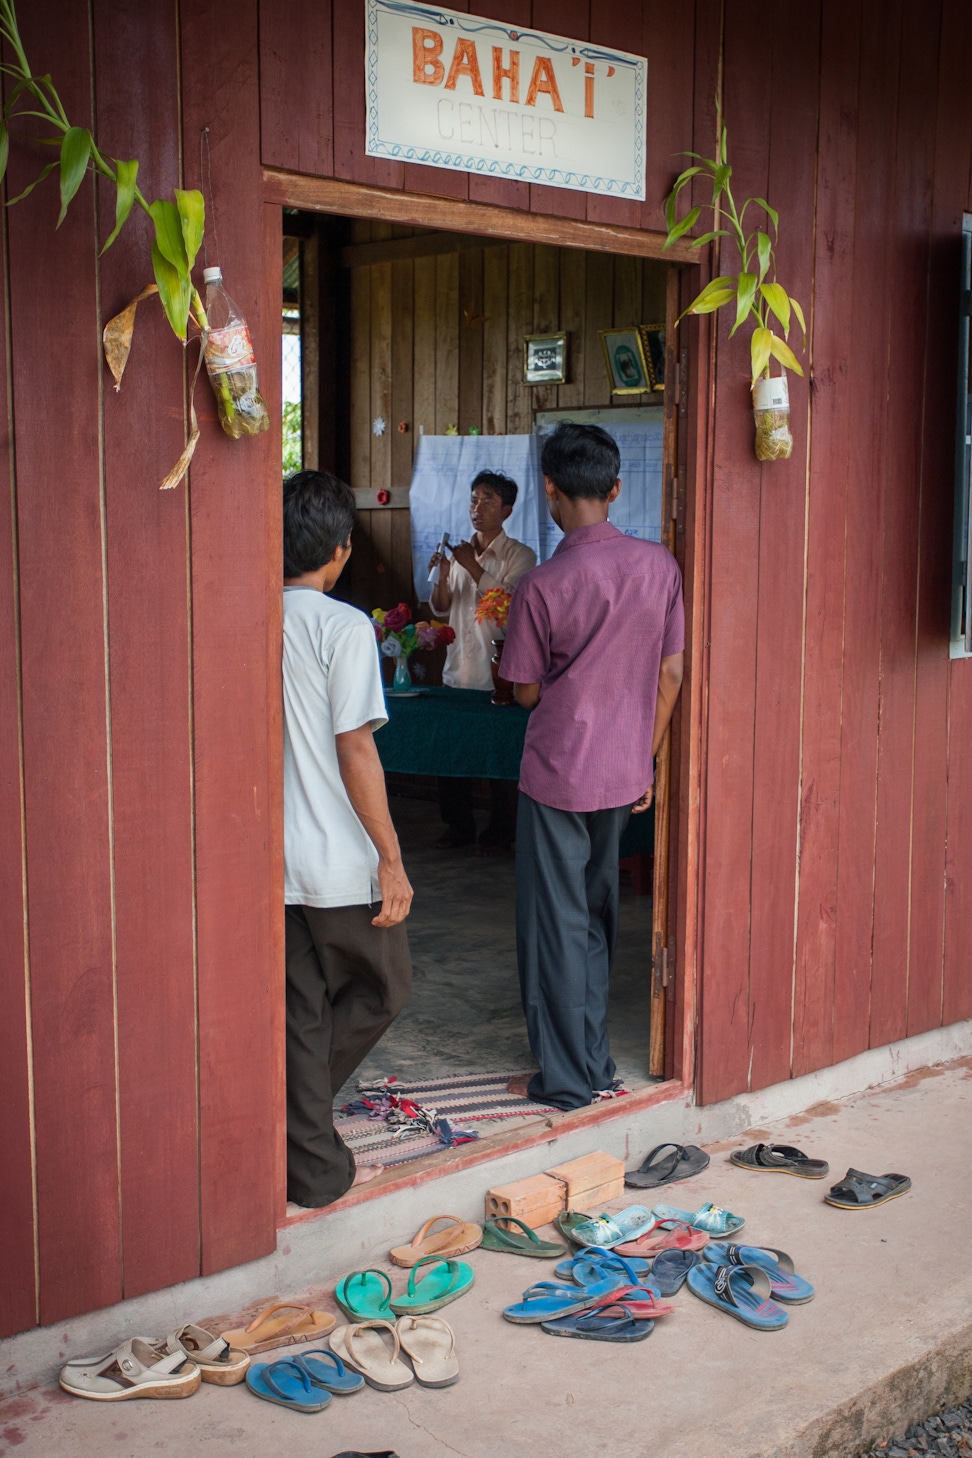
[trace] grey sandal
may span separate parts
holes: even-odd
[[[841,1208],[854,1209],[875,1207],[901,1195],[911,1188],[911,1181],[909,1177],[896,1173],[875,1176],[850,1168],[841,1181],[834,1185],[824,1199],[826,1203]]]
[[[740,1167],[753,1170],[783,1173],[803,1178],[818,1179],[825,1177],[830,1171],[827,1161],[811,1158],[793,1146],[760,1143],[743,1150],[732,1151],[729,1161]]]

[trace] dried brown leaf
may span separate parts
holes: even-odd
[[[103,330],[103,343],[106,361],[115,381],[115,390],[119,391],[131,348],[136,310],[139,303],[151,295],[158,292],[158,287],[154,283],[147,286],[118,314],[108,321]]]

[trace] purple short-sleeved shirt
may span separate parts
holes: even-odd
[[[541,697],[529,720],[521,765],[520,788],[535,801],[567,811],[588,811],[618,807],[638,800],[653,781],[652,740],[661,658],[684,651],[684,614],[680,571],[672,555],[662,545],[625,536],[607,522],[566,534],[550,560],[523,575],[513,595],[502,661],[503,676],[516,683],[541,683]]]

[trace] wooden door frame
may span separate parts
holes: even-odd
[[[663,540],[675,552],[683,571],[693,574],[704,564],[704,509],[687,487],[703,460],[700,437],[708,420],[708,402],[701,398],[698,358],[684,335],[676,340],[674,330],[682,296],[698,281],[698,256],[683,239],[665,250],[665,234],[610,224],[568,219],[486,204],[368,186],[263,167],[264,201],[267,205],[503,239],[649,258],[680,266],[669,271],[666,314],[667,344],[665,417],[665,477],[663,491]],[[702,682],[690,665],[701,665],[701,612],[689,611],[693,641],[686,644],[689,669],[672,725],[659,752],[657,770],[659,791],[668,791],[655,826],[665,826],[664,854],[656,853],[651,958],[652,1037],[649,1051],[651,1072],[666,1081],[645,1092],[649,1104],[665,1091],[692,1092],[695,1084],[697,897],[690,888],[699,866],[700,822],[700,753]],[[701,604],[703,583],[686,578],[686,606]],[[480,1140],[482,1157],[496,1157],[506,1145],[488,1151]]]

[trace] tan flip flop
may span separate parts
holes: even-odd
[[[465,1222],[451,1215],[439,1215],[427,1221],[416,1234],[410,1245],[394,1248],[389,1252],[391,1261],[398,1266],[410,1268],[429,1255],[434,1255],[447,1259],[469,1252],[479,1247],[483,1238],[483,1231],[479,1225]],[[432,1227],[442,1221],[451,1222],[446,1229],[430,1234]]]
[[[141,1398],[164,1399],[189,1397],[198,1390],[201,1380],[200,1369],[181,1352],[161,1354],[144,1338],[135,1337],[101,1358],[79,1358],[68,1362],[61,1371],[59,1381],[64,1390],[79,1397],[106,1402]]]
[[[223,1332],[220,1337],[231,1347],[250,1355],[274,1348],[320,1339],[333,1331],[337,1319],[329,1313],[313,1311],[307,1306],[284,1302],[271,1306],[252,1319],[245,1328]],[[282,1311],[292,1312],[290,1317],[272,1315]]]
[[[378,1390],[387,1392],[401,1390],[414,1382],[414,1373],[400,1358],[401,1345],[396,1326],[384,1321],[374,1320],[341,1327],[330,1334],[329,1346],[341,1360],[361,1374],[369,1385]],[[386,1344],[385,1333],[391,1334],[393,1345],[391,1352]]]
[[[251,1358],[243,1351],[234,1349],[221,1337],[214,1338],[210,1332],[193,1324],[187,1324],[169,1335],[164,1341],[153,1343],[155,1350],[162,1354],[180,1353],[199,1368],[203,1381],[219,1385],[235,1385],[243,1381]]]
[[[425,1387],[439,1388],[454,1384],[459,1380],[459,1364],[455,1354],[455,1339],[453,1331],[447,1322],[435,1316],[403,1316],[398,1320],[397,1330],[401,1346],[411,1359],[417,1381]]]

